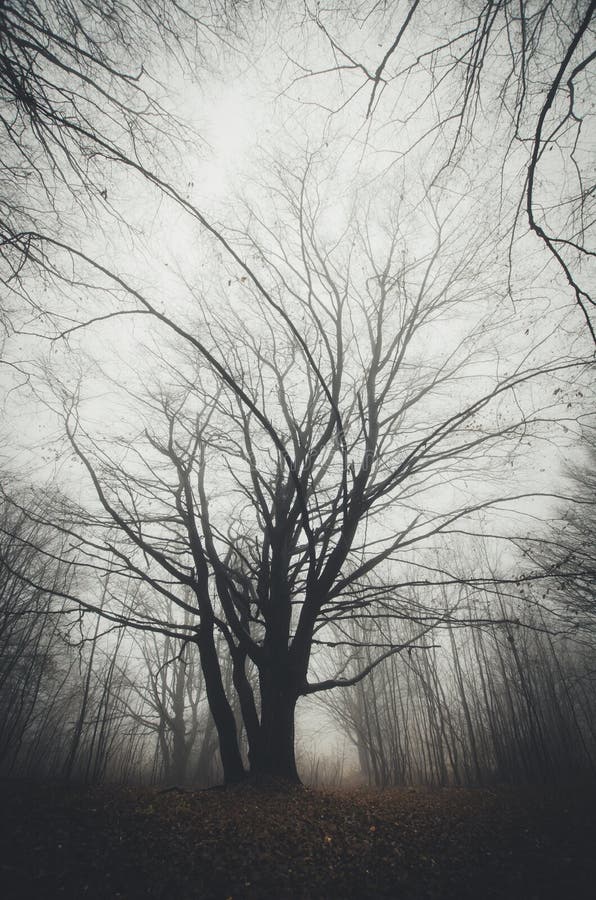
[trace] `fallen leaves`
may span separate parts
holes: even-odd
[[[222,900],[306,900],[310,898],[437,900],[481,897],[533,900],[563,896],[590,897],[596,873],[592,852],[596,837],[592,812],[594,799],[588,791],[557,795],[552,792],[468,790],[316,791],[301,789],[259,791],[254,788],[199,792],[161,792],[157,790],[107,787],[79,790],[58,785],[2,784],[4,827],[1,881],[7,900],[29,897],[144,898]]]

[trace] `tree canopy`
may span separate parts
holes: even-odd
[[[37,409],[46,432],[41,441],[26,430],[16,471],[69,484],[68,496],[48,514],[9,498],[15,511],[61,536],[50,558],[80,573],[75,588],[42,585],[38,574],[15,570],[29,585],[118,624],[196,646],[227,781],[245,777],[240,731],[246,736],[250,772],[295,779],[294,714],[299,697],[357,683],[394,654],[427,651],[432,628],[486,622],[474,606],[474,592],[512,576],[512,548],[564,489],[535,464],[541,453],[555,464],[582,429],[594,332],[589,284],[590,228],[588,68],[594,4],[556,3],[348,4],[340,10],[289,3],[198,5],[75,2],[6,3],[0,7],[3,182],[1,241],[6,302],[2,311],[8,421],[15,421],[15,396]],[[480,535],[500,548],[501,568],[453,565],[454,546]],[[361,666],[340,662],[331,674],[321,662],[338,643],[369,650]],[[466,602],[444,606],[427,589],[464,584]],[[389,621],[416,627],[378,635],[368,625]],[[110,576],[110,601],[96,597],[99,583]],[[233,683],[223,677],[224,647]]]

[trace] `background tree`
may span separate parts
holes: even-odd
[[[66,542],[56,529],[31,520],[35,512],[55,523],[59,517],[49,512],[49,506],[24,495],[29,502],[21,509],[4,499],[0,548],[1,643],[0,704],[3,713],[0,734],[0,768],[4,775],[49,776],[94,783],[111,780],[200,781],[211,784],[215,779],[213,729],[205,705],[197,663],[190,654],[188,664],[180,658],[180,647],[160,634],[138,634],[138,644],[143,651],[141,660],[134,660],[137,644],[125,639],[125,629],[105,623],[100,612],[109,607],[111,593],[109,576],[98,587],[88,580],[82,595],[99,593],[99,613],[88,622],[77,605],[55,597],[60,591],[73,590],[72,570],[59,565],[62,552],[56,541]]]
[[[594,474],[594,440],[593,429],[588,425],[583,428],[583,445],[587,459],[568,469],[571,501],[559,507],[559,516],[553,520],[549,533],[534,543],[523,545],[524,555],[530,566],[536,567],[545,575],[549,595],[564,608],[570,621],[584,639],[592,640],[596,610],[596,592],[594,548],[596,489],[596,480]]]
[[[56,719],[64,710],[57,697],[60,685],[69,675],[69,666],[60,656],[59,649],[62,620],[66,605],[55,597],[57,593],[72,586],[72,570],[58,562],[62,551],[60,536],[50,528],[38,525],[23,511],[2,500],[0,534],[0,706],[2,710],[0,730],[0,764],[4,772],[10,772],[19,757],[31,756],[30,765],[34,768],[48,747],[49,736]],[[27,504],[30,512],[47,513],[48,503],[29,495]],[[21,579],[22,572],[27,572],[28,580]]]
[[[530,598],[509,597],[503,586],[495,586],[503,621],[495,620],[493,590],[484,598],[486,613],[493,621],[461,629],[458,623],[432,629],[433,652],[404,654],[386,660],[352,690],[330,693],[323,701],[356,749],[361,773],[369,783],[382,787],[416,783],[438,785],[557,783],[594,780],[596,751],[593,723],[593,655],[570,629],[562,629],[559,617],[541,604],[538,590],[530,605]],[[349,673],[358,671],[372,653],[366,646],[356,649],[356,640],[352,649],[339,642],[335,651]],[[371,642],[385,636],[386,626],[371,624]],[[403,639],[403,625],[392,640]],[[444,589],[461,593],[462,585]]]
[[[168,783],[181,784],[188,782],[210,784],[216,781],[217,766],[215,733],[213,723],[206,700],[197,651],[193,645],[185,644],[181,648],[178,642],[155,633],[149,634],[140,633],[135,640],[141,651],[147,675],[135,678],[135,691],[144,699],[139,711],[132,714],[157,735],[158,742],[156,748],[161,766],[160,777]],[[170,610],[170,619],[175,614]],[[188,612],[185,617],[190,622]]]

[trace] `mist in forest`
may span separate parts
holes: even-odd
[[[98,812],[97,834],[112,834],[110,803],[150,844],[153,812],[167,835],[189,829],[206,860],[219,858],[222,869],[203,876],[201,896],[396,896],[476,896],[485,875],[451,851],[425,821],[476,821],[466,839],[483,860],[483,838],[513,820],[522,835],[546,828],[537,845],[561,868],[533,882],[534,849],[511,866],[508,896],[538,896],[584,884],[581,851],[551,830],[550,798],[592,791],[596,772],[596,616],[593,538],[596,509],[593,361],[596,339],[593,296],[593,2],[418,2],[157,2],[142,0],[6,0],[0,6],[0,777],[17,811],[21,789],[64,822],[75,859],[79,808]],[[204,812],[228,848],[231,822],[255,800],[284,865],[268,880],[210,850],[198,823]],[[302,839],[283,830],[316,819],[323,832],[290,866]],[[428,848],[382,829],[419,818]],[[61,892],[88,890],[68,863],[58,878]],[[156,880],[132,888],[129,896],[165,896]],[[51,890],[42,863],[39,879],[14,897]],[[327,886],[294,879],[311,869],[330,873]],[[16,827],[15,859],[30,839]],[[121,895],[114,883],[96,896]]]

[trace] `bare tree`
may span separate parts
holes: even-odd
[[[72,587],[72,570],[59,564],[61,552],[60,539],[54,530],[32,522],[30,517],[4,500],[0,502],[1,516],[0,535],[0,705],[2,712],[0,728],[0,763],[4,772],[20,767],[26,754],[29,758],[29,766],[35,768],[44,754],[35,752],[35,746],[41,742],[54,721],[47,714],[56,704],[60,689],[69,675],[69,666],[60,653],[65,648],[60,639],[60,628],[66,615],[65,604],[55,597],[55,592]],[[20,499],[28,501],[28,509],[48,515],[49,504],[43,499],[23,492]],[[29,580],[23,581],[22,573],[26,573]],[[70,604],[71,611],[78,608]]]
[[[422,584],[436,579],[431,547],[457,530],[472,529],[479,513],[524,500],[529,493],[499,487],[496,466],[549,417],[548,406],[523,408],[524,386],[577,366],[565,358],[527,365],[524,352],[507,376],[478,377],[477,360],[494,341],[494,312],[479,280],[480,259],[486,260],[485,236],[475,245],[447,225],[454,207],[428,200],[431,229],[422,256],[407,258],[404,222],[394,223],[371,239],[370,220],[352,222],[340,241],[327,242],[319,236],[319,202],[309,197],[307,175],[280,183],[287,226],[276,234],[253,214],[254,228],[244,238],[272,286],[267,292],[259,281],[246,297],[244,282],[195,330],[157,311],[141,293],[128,289],[141,311],[156,318],[177,338],[160,360],[165,382],[147,397],[128,389],[136,404],[134,433],[109,445],[87,432],[79,409],[84,399],[63,389],[66,429],[72,450],[88,474],[98,499],[95,510],[83,516],[86,533],[76,528],[77,548],[92,556],[94,565],[121,577],[138,579],[184,612],[184,619],[170,622],[148,608],[110,608],[112,619],[198,645],[206,692],[217,731],[226,781],[240,779],[244,770],[233,706],[223,679],[215,634],[222,633],[227,645],[253,773],[297,779],[294,751],[294,713],[298,697],[355,683],[385,659],[407,648],[423,648],[432,626],[453,614],[412,599],[411,578],[401,581],[398,572],[405,559],[416,558]],[[316,649],[338,643],[328,628],[371,619],[407,618],[418,626],[403,643],[379,640],[371,659],[354,675],[316,679]],[[457,308],[466,311],[470,325],[431,342]],[[472,500],[465,486],[485,476],[490,466],[492,482]],[[246,674],[249,663],[258,670],[259,689],[256,695]],[[394,573],[389,581],[374,574],[387,564]],[[242,316],[247,299],[251,304],[251,329]],[[494,579],[489,573],[466,579],[472,584]],[[477,278],[473,292],[468,287],[471,268]]]
[[[357,750],[362,774],[376,786],[418,783],[431,785],[542,782],[562,784],[594,778],[596,749],[593,727],[593,656],[572,633],[562,631],[556,617],[540,607],[538,594],[535,605],[508,595],[497,584],[498,605],[504,620],[469,629],[454,628],[451,623],[433,629],[434,652],[392,657],[373,670],[367,679],[350,689],[323,697],[323,702]],[[336,651],[351,673],[361,664],[355,652],[340,646]],[[486,596],[487,614],[494,605],[494,597]],[[358,652],[370,658],[370,651],[365,645]],[[384,629],[371,626],[376,639]],[[461,585],[451,588],[461,593]]]
[[[357,683],[384,661],[405,650],[432,651],[430,635],[437,622],[454,622],[457,611],[416,597],[418,584],[462,582],[462,575],[436,569],[436,546],[458,531],[478,532],[484,515],[506,537],[497,509],[521,505],[536,492],[509,484],[505,474],[535,430],[549,437],[556,402],[534,396],[555,372],[562,378],[586,363],[568,358],[565,345],[555,352],[552,330],[526,343],[517,314],[492,301],[503,296],[503,272],[492,263],[499,229],[485,214],[472,237],[466,220],[466,189],[454,190],[439,176],[458,161],[457,149],[475,119],[474,97],[494,21],[485,9],[473,28],[472,49],[463,54],[464,88],[453,117],[458,131],[440,172],[421,169],[415,198],[396,197],[375,215],[357,191],[348,217],[328,215],[339,197],[326,194],[315,154],[309,153],[306,166],[288,164],[270,186],[272,204],[266,215],[251,201],[245,221],[217,226],[178,184],[138,149],[135,110],[123,96],[143,97],[133,76],[121,77],[103,55],[91,62],[125,93],[105,97],[107,113],[96,109],[108,88],[85,81],[89,36],[82,25],[57,63],[48,59],[33,85],[45,84],[48,64],[59,70],[47,90],[60,97],[63,76],[74,59],[85,90],[85,108],[70,93],[66,118],[28,86],[29,105],[21,108],[18,89],[11,96],[28,128],[37,129],[46,161],[56,148],[87,174],[81,160],[113,164],[156,192],[158,201],[187,215],[218,264],[203,281],[193,270],[184,273],[186,306],[166,289],[146,290],[72,230],[9,223],[5,245],[10,251],[7,279],[16,293],[43,315],[44,337],[66,342],[130,319],[150,329],[153,373],[143,368],[147,346],[139,351],[139,385],[119,380],[118,402],[127,403],[124,426],[106,434],[87,417],[86,381],[68,373],[54,380],[70,447],[95,496],[69,505],[52,523],[66,542],[57,557],[111,582],[110,603],[102,604],[91,591],[56,589],[55,594],[110,622],[198,647],[206,694],[216,729],[226,782],[246,775],[234,700],[218,650],[223,636],[248,747],[251,773],[295,779],[294,714],[298,697]],[[318,655],[336,641],[347,620],[361,637],[345,636],[346,646],[363,643],[372,651],[356,672],[318,677]],[[372,90],[366,113],[376,110],[389,62],[419,11],[417,2],[409,8],[397,37],[372,78],[363,64],[349,64]],[[406,619],[415,625],[402,642],[387,638],[371,643],[365,625],[372,619]],[[590,26],[585,14],[574,31],[554,92]],[[35,63],[48,43],[66,40],[37,17]],[[443,97],[432,48],[430,100]],[[47,302],[28,289],[41,272],[50,293]],[[465,575],[467,586],[483,586],[496,578],[491,572]],[[317,17],[316,24],[334,53],[349,59]],[[21,6],[12,4],[11,28],[20,34]],[[131,605],[129,589],[143,584],[146,598]],[[172,616],[150,602],[151,594],[170,604]],[[534,173],[542,148],[540,131],[532,156]],[[40,183],[53,202],[56,189],[42,176]],[[39,589],[38,578],[19,574],[33,591]],[[520,54],[524,66],[533,56],[526,42]],[[32,511],[31,521],[46,526],[48,517]],[[415,561],[417,577],[400,573]],[[250,681],[251,666],[258,672],[258,690]],[[457,621],[475,620],[468,607]],[[499,15],[509,4],[488,4]],[[426,49],[417,63],[425,71]]]
[[[157,747],[161,761],[159,778],[169,783],[183,784],[188,781],[195,783],[209,783],[213,781],[214,758],[216,753],[213,723],[206,700],[197,651],[193,645],[185,644],[181,649],[178,641],[153,633],[135,635],[135,641],[142,653],[144,668],[133,679],[134,693],[141,697],[141,705],[131,709],[132,716],[157,736]],[[188,611],[184,618],[190,622]],[[176,615],[170,610],[170,617]]]

